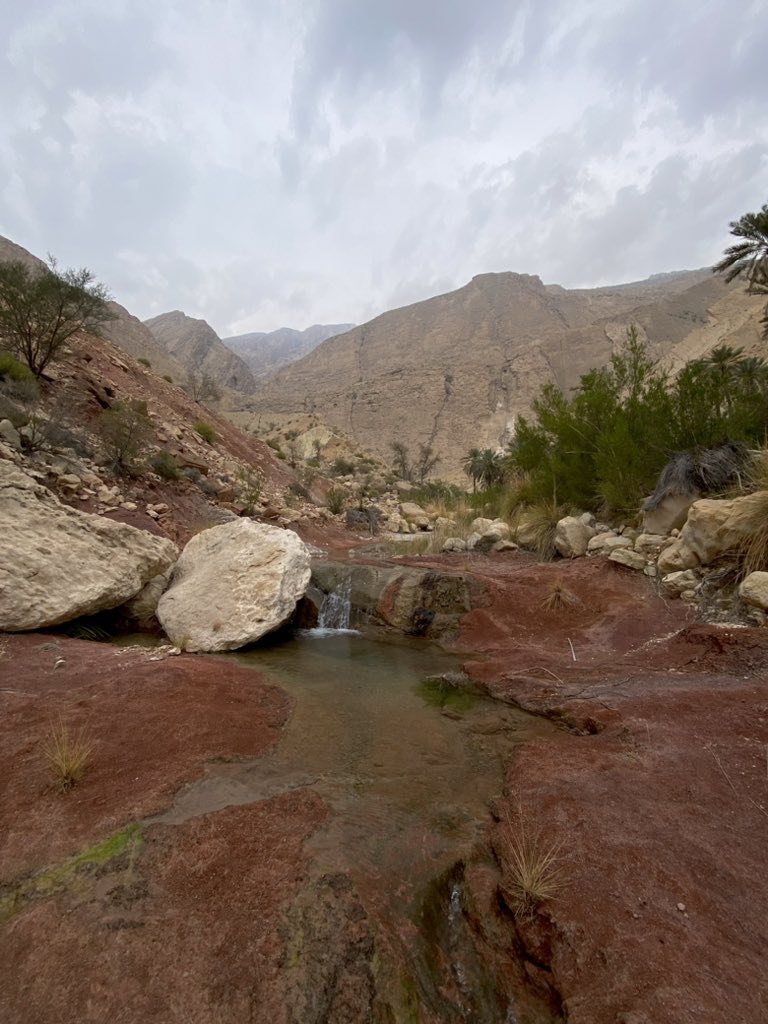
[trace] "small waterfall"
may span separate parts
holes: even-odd
[[[351,596],[352,579],[351,574],[346,576],[334,590],[325,595],[318,614],[318,629],[333,630],[348,630],[350,626]]]

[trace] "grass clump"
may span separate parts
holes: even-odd
[[[174,455],[167,450],[161,449],[153,455],[150,461],[150,466],[153,472],[164,479],[171,480],[176,480],[180,478],[181,473],[180,468]]]
[[[208,444],[213,445],[216,440],[216,434],[214,428],[208,423],[204,421],[199,421],[194,424],[194,429],[202,439],[206,441]]]
[[[520,544],[533,550],[542,561],[552,560],[556,554],[555,537],[557,522],[567,514],[567,510],[551,501],[538,503],[526,510],[517,527],[517,540]]]
[[[547,595],[542,601],[540,606],[547,611],[563,611],[578,606],[580,602],[576,595],[565,586],[562,580],[556,580],[550,586]]]
[[[542,830],[529,822],[519,805],[514,813],[508,813],[503,819],[501,825],[500,859],[503,874],[502,889],[505,900],[516,915],[524,919],[532,917],[542,903],[556,898],[565,887],[566,883],[563,860],[563,840],[548,840]]]
[[[327,507],[332,514],[336,515],[340,514],[344,509],[348,494],[344,488],[336,487],[331,487],[328,492],[326,498]]]
[[[74,731],[60,719],[51,724],[43,744],[43,754],[56,784],[61,792],[67,792],[82,779],[90,763],[93,745],[84,727]]]

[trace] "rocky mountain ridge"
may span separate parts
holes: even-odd
[[[222,342],[245,362],[257,380],[267,378],[284,366],[306,355],[321,343],[329,338],[352,329],[355,325],[351,323],[327,325],[315,324],[302,331],[286,327],[269,332],[254,332],[223,338]]]
[[[518,416],[526,414],[543,384],[550,381],[567,392],[589,369],[606,363],[632,323],[648,342],[654,356],[675,359],[677,353],[710,348],[723,343],[743,345],[749,352],[760,348],[760,298],[747,296],[740,284],[727,285],[707,268],[652,277],[646,281],[600,288],[572,290],[545,284],[536,276],[512,273],[482,274],[458,290],[386,313],[326,342],[261,385],[251,406],[262,414],[312,413],[384,459],[393,439],[413,448],[420,443],[431,443],[442,458],[437,474],[450,479],[462,480],[461,459],[470,446],[495,447],[507,441]]]
[[[191,318],[178,309],[154,317],[144,321],[144,326],[150,331],[158,345],[184,367],[186,373],[207,374],[220,386],[244,394],[249,394],[255,390],[255,380],[244,361],[228,348],[205,320]]]

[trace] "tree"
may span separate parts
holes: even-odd
[[[434,452],[433,446],[430,444],[419,443],[419,452],[413,468],[413,474],[420,484],[424,483],[426,479],[441,460],[440,456]]]
[[[739,277],[746,281],[747,292],[753,294],[768,294],[768,204],[764,204],[759,212],[745,214],[737,221],[730,222],[730,230],[734,236],[743,240],[732,245],[725,250],[723,259],[715,266],[714,271],[725,274],[725,280],[729,282]],[[762,322],[764,326],[764,337],[768,338],[768,304]]]
[[[105,287],[95,281],[93,274],[87,269],[59,271],[52,256],[47,267],[32,269],[20,261],[0,262],[0,343],[25,363],[37,378],[41,377],[47,365],[59,355],[66,342],[79,331],[98,335],[102,324],[115,318],[108,306],[109,295]]]
[[[191,370],[186,377],[185,388],[194,401],[200,403],[207,401],[218,401],[221,397],[221,391],[216,382],[208,373],[197,373]]]
[[[463,469],[465,474],[471,478],[473,483],[473,493],[476,493],[477,487],[477,483],[482,479],[482,451],[474,446],[463,459]]]

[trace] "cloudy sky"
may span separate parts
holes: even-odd
[[[713,263],[729,240],[728,222],[768,201],[768,0],[3,0],[0,11],[0,232],[41,256],[53,252],[64,266],[89,266],[129,310],[143,318],[175,308],[208,320],[221,335],[322,322],[363,321],[384,310],[457,287],[479,272],[515,270],[570,287],[612,283]]]

